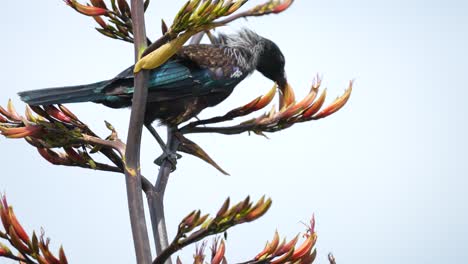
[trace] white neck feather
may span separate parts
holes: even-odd
[[[262,52],[264,48],[264,39],[260,36],[254,32],[248,29],[244,29],[237,34],[229,35],[220,34],[218,38],[221,45],[225,46],[225,50],[226,54],[233,57],[236,61],[239,67],[240,67],[247,71],[251,72],[255,70],[259,57]]]

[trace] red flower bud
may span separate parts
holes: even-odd
[[[218,212],[216,216],[217,218],[221,217],[225,217],[225,214],[229,208],[230,200],[230,198],[228,197]]]
[[[280,4],[273,9],[272,12],[276,14],[282,12],[288,8],[290,7],[293,2],[293,0],[287,0],[285,1],[281,4]]]
[[[0,256],[8,256],[12,255],[12,253],[10,249],[5,245],[1,243],[0,244]]]
[[[9,211],[9,212],[11,223],[11,224],[13,227],[19,238],[24,242],[28,244],[30,241],[29,237],[26,232],[17,219],[14,213],[12,208],[10,206]]]
[[[225,244],[223,240],[221,240],[221,242],[219,246],[216,250],[216,252],[214,252],[214,256],[212,258],[211,263],[214,264],[220,264],[224,258],[225,252]]]
[[[14,107],[12,102],[11,99],[8,101],[7,108],[9,112],[12,115],[13,119],[11,120],[20,121],[21,121],[21,117],[17,112]]]
[[[7,234],[10,228],[11,222],[9,215],[8,206],[8,204],[5,196],[3,196],[1,201],[0,208],[0,218],[4,227]]]
[[[317,238],[315,234],[312,234],[307,237],[307,238],[299,248],[295,250],[292,256],[293,261],[294,260],[298,260],[310,253],[314,245],[315,245],[316,239]]]
[[[73,120],[70,117],[65,114],[55,107],[51,105],[48,105],[43,107],[44,109],[47,113],[48,114],[58,120],[64,122],[69,123]]]
[[[272,241],[267,243],[265,247],[255,258],[257,260],[258,260],[264,257],[270,256],[276,251],[279,244],[279,235],[277,231],[276,231],[274,235],[274,237]]]
[[[95,16],[106,15],[108,14],[108,10],[100,7],[85,5],[79,3],[75,0],[63,0],[67,3],[66,4],[73,8],[80,13],[89,16]]]
[[[105,2],[102,0],[90,0],[90,1],[93,6],[105,9],[107,9]]]
[[[107,24],[105,22],[101,17],[102,16],[93,16],[94,20],[104,29],[107,28]]]
[[[264,203],[264,197],[262,197],[262,198],[244,218],[245,221],[248,222],[255,220],[264,215],[269,209],[272,203],[272,201],[269,197]]]
[[[72,119],[76,121],[79,121],[78,117],[72,113],[69,109],[64,106],[60,104],[58,106],[61,112],[62,112],[66,115]]]
[[[61,245],[59,252],[59,256],[60,264],[68,264],[68,260],[67,259],[64,251],[62,246]]]
[[[84,158],[77,152],[72,148],[70,147],[65,147],[64,149],[68,157],[73,161],[80,164],[86,162]]]
[[[12,227],[11,225],[8,233],[10,236],[10,241],[13,246],[19,251],[22,253],[29,254],[33,253],[32,252],[32,251],[26,244],[22,242],[18,235],[15,231],[13,226]]]
[[[285,244],[281,247],[279,248],[277,252],[274,253],[277,255],[281,255],[286,253],[290,251],[291,251],[292,248],[293,250],[299,238],[299,235],[295,235],[297,236],[289,242]]]
[[[37,147],[38,151],[42,157],[51,163],[55,165],[69,165],[71,164],[71,160],[47,148],[38,148]]]
[[[126,0],[119,0],[117,1],[118,5],[118,6],[122,14],[124,14],[128,16],[131,16],[131,13],[130,8]]]
[[[13,105],[11,100],[9,100],[7,106],[7,110],[0,106],[0,114],[2,114],[2,115],[10,120],[17,121],[21,121],[21,117],[19,115],[16,111]]]

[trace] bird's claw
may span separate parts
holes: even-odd
[[[175,171],[177,163],[177,160],[181,158],[182,156],[179,154],[175,152],[170,152],[172,151],[165,150],[162,155],[157,158],[154,162],[156,165],[161,166],[166,159],[170,164],[172,173],[174,171]]]

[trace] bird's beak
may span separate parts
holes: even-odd
[[[289,85],[287,81],[286,75],[283,71],[283,73],[280,78],[276,81],[277,86],[280,91],[279,108],[282,109],[286,105],[284,104],[288,105],[294,100],[294,96],[295,95],[291,94],[291,90],[288,87]]]
[[[283,74],[281,76],[276,82],[282,94],[284,94],[284,92],[288,84],[286,76],[286,75],[283,71]]]

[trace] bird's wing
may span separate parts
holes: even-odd
[[[185,97],[196,96],[229,92],[239,82],[245,77],[241,74],[233,74],[237,69],[236,65],[230,56],[226,56],[221,46],[200,44],[201,45],[191,45],[183,47],[174,57],[159,67],[150,71],[149,84],[148,102],[154,102],[177,99]],[[130,67],[117,76],[114,82],[106,90],[106,94],[122,97],[131,97],[134,91],[133,84],[133,68]]]
[[[197,45],[191,45],[185,46],[178,51],[177,57],[184,60],[193,62],[201,67],[210,68],[220,67],[224,67],[232,65],[235,65],[235,61],[233,60],[231,56],[227,56],[223,47],[218,45],[199,44]]]

